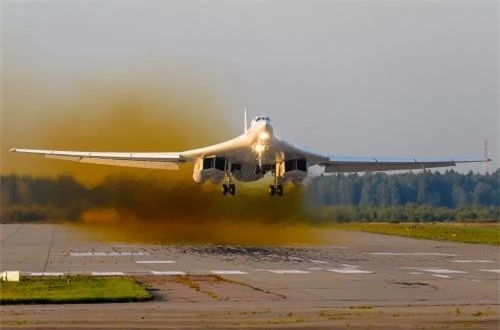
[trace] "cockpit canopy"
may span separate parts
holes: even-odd
[[[271,121],[269,117],[268,116],[260,115],[261,116],[257,116],[252,119],[252,125],[256,123],[264,121],[268,123],[272,122]]]

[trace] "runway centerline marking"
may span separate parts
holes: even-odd
[[[345,264],[341,264],[341,267],[348,268],[352,268],[350,269],[355,268],[359,268],[359,266],[357,265]]]
[[[308,271],[291,269],[271,269],[269,270],[264,270],[266,271],[277,274],[304,274],[311,273]]]
[[[34,276],[64,276],[64,272],[33,272],[29,275]]]
[[[480,259],[476,260],[450,260],[451,262],[460,263],[492,263],[495,261],[491,260],[487,260]]]
[[[180,271],[151,271],[151,274],[156,275],[186,275],[186,272]]]
[[[176,263],[176,261],[170,260],[137,260],[136,263],[141,264],[171,264]]]
[[[328,262],[320,260],[310,260],[310,262],[320,264],[327,264]]]
[[[441,256],[450,257],[459,256],[456,254],[441,253],[433,252],[366,252],[365,254],[373,255],[390,256]]]
[[[237,270],[213,270],[209,272],[217,275],[245,275],[249,273],[243,271]]]
[[[435,277],[444,278],[450,278],[450,276],[438,274],[432,274],[431,276]]]
[[[289,260],[293,260],[298,261],[303,260],[303,258],[299,257],[288,257]]]
[[[109,272],[103,271],[92,271],[91,274],[93,276],[124,276],[125,274],[124,272],[112,271],[107,271]]]
[[[327,271],[332,272],[343,274],[371,274],[374,272],[372,271],[371,271],[355,269],[341,268],[343,269],[327,269]]]
[[[486,272],[500,273],[500,269],[479,269],[479,271]]]
[[[87,252],[70,252],[70,256],[79,257],[97,257],[118,256],[142,256],[149,255],[149,253],[147,252],[115,252],[117,251],[109,252],[100,252],[91,251]]]
[[[428,272],[438,274],[464,274],[469,273],[468,271],[454,270],[450,269],[432,268],[428,268],[410,267],[403,267],[407,269],[412,269],[423,272]]]

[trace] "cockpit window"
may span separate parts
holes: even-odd
[[[254,118],[254,120],[255,122],[264,121],[270,122],[270,118],[266,116],[258,116]]]

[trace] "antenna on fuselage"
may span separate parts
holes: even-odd
[[[244,113],[244,132],[247,132],[248,128],[247,121],[247,110],[245,106]]]

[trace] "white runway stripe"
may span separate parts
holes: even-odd
[[[147,252],[115,252],[117,251],[109,252],[101,252],[92,251],[88,252],[70,252],[70,255],[76,257],[90,257],[121,256],[140,256],[149,255],[149,253]]]
[[[151,274],[156,275],[186,275],[186,273],[182,271],[151,271]]]
[[[327,271],[332,272],[344,274],[371,274],[374,272],[372,271],[363,270],[355,269],[327,269]]]
[[[435,277],[444,278],[450,278],[450,276],[438,274],[432,274],[431,276]]]
[[[303,260],[303,258],[299,257],[288,257],[289,260],[294,260],[298,261]]]
[[[316,260],[310,260],[310,262],[320,264],[327,264],[327,263],[326,261]]]
[[[451,257],[458,256],[455,254],[440,253],[432,252],[431,253],[425,252],[368,252],[365,254],[374,255],[395,256],[446,256]]]
[[[484,260],[478,259],[480,260],[451,260],[451,262],[460,263],[492,263],[495,261],[491,260]]]
[[[311,273],[308,271],[301,270],[287,269],[281,269],[283,270],[277,269],[279,270],[268,270],[266,271],[278,274],[304,274]]]
[[[139,264],[171,264],[176,263],[176,261],[170,260],[139,260],[135,262]]]
[[[479,271],[486,272],[500,273],[500,269],[479,269]]]
[[[355,268],[359,268],[359,266],[357,265],[346,264],[342,264],[339,266],[346,268],[352,268],[350,269]]]
[[[421,271],[434,273],[439,274],[455,274],[466,273],[470,273],[466,271],[455,270],[445,269],[427,268],[421,268],[423,269],[418,269]]]
[[[64,276],[64,272],[33,272],[29,275],[34,276]]]
[[[210,271],[210,273],[218,275],[243,275],[248,274],[247,272],[236,270],[212,270],[214,271]]]
[[[126,274],[123,272],[118,272],[112,271],[108,272],[102,271],[94,271],[90,273],[92,274],[90,275],[95,276],[123,276]]]

